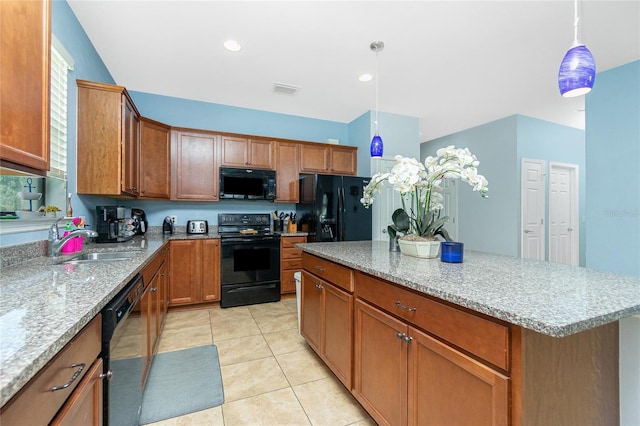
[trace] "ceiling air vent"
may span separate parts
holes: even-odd
[[[282,83],[275,82],[277,83],[274,83],[274,92],[282,94],[291,95],[293,95],[301,88],[296,86]]]

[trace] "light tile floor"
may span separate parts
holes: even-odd
[[[156,423],[153,426],[186,425],[252,425],[374,426],[375,422],[367,414],[298,333],[296,299],[290,298],[279,302],[223,309],[219,307],[186,311],[170,312],[167,316],[159,345],[159,353],[214,343],[218,348],[226,402],[221,406]]]

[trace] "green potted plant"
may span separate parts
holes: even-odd
[[[444,179],[459,179],[471,185],[484,198],[488,197],[487,180],[477,172],[478,160],[467,148],[457,149],[452,145],[438,150],[435,157],[428,156],[423,164],[413,158],[396,156],[396,163],[390,172],[375,174],[365,189],[361,203],[367,208],[373,204],[375,194],[380,192],[385,181],[389,182],[401,195],[402,207],[392,213],[392,224],[387,227],[390,238],[397,238],[402,252],[419,257],[437,257],[440,240],[451,240],[444,226],[449,217],[441,215],[443,198],[441,184]]]
[[[49,205],[44,208],[45,214],[46,216],[51,217],[57,217],[57,212],[61,211],[60,210],[57,206],[53,205]]]

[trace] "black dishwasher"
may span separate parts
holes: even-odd
[[[142,296],[144,289],[143,277],[138,273],[123,289],[102,311],[102,354],[104,365],[105,380],[103,390],[103,419],[104,425],[122,426],[137,426],[140,414],[143,390],[142,385],[142,374],[143,368],[140,317],[129,315]]]

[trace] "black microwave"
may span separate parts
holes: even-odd
[[[276,197],[276,172],[271,170],[220,167],[220,185],[219,189],[220,199],[249,200],[264,200],[273,201]]]

